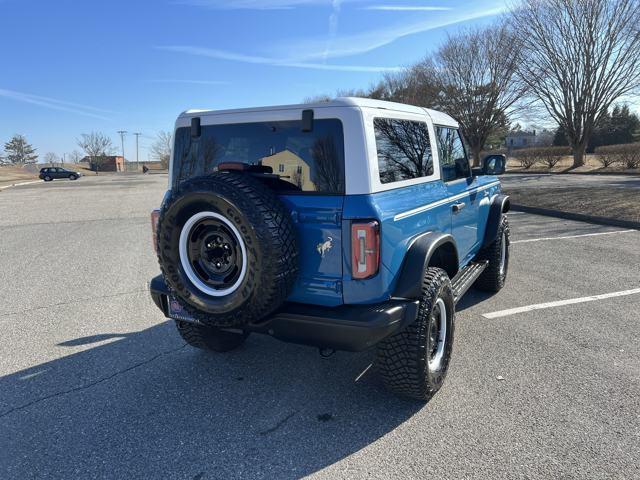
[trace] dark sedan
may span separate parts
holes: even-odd
[[[71,180],[76,180],[82,175],[78,172],[69,170],[59,167],[47,167],[40,170],[39,178],[45,181],[50,181],[54,179],[61,179],[65,178]]]

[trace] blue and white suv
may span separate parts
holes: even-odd
[[[444,113],[408,105],[357,98],[342,98],[325,103],[218,111],[187,111],[177,119],[167,192],[160,209],[152,214],[155,244],[162,273],[150,282],[151,295],[166,317],[175,319],[180,335],[193,346],[223,352],[239,346],[251,332],[264,333],[283,340],[317,346],[326,351],[376,349],[377,367],[386,386],[400,394],[426,401],[440,388],[447,372],[452,349],[456,303],[471,285],[496,292],[505,284],[509,259],[508,197],[502,195],[496,174],[504,173],[504,156],[485,157],[480,168],[472,170],[456,121]]]

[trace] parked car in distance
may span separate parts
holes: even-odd
[[[40,170],[39,178],[45,181],[50,181],[54,179],[61,179],[65,178],[71,180],[77,180],[82,174],[79,172],[69,170],[59,167],[47,167]]]

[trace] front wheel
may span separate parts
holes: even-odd
[[[78,177],[75,175],[72,174],[68,176],[69,180],[76,180]]]
[[[474,286],[481,290],[492,292],[497,292],[503,288],[505,284],[508,271],[509,259],[510,234],[507,216],[503,214],[496,238],[492,243],[479,252],[478,259],[488,261],[487,267],[478,278]]]
[[[441,388],[447,373],[453,346],[455,318],[455,310],[452,286],[449,278],[444,270],[430,267],[426,270],[422,284],[422,293],[416,320],[401,331],[383,340],[378,346],[376,363],[384,385],[390,390],[400,395],[426,402]]]
[[[222,330],[217,328],[180,321],[176,321],[177,330],[183,339],[190,345],[196,348],[223,353],[235,349],[242,345],[248,336],[249,332],[234,332]]]

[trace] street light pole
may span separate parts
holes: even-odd
[[[124,138],[127,132],[127,131],[122,130],[117,132],[121,137],[122,156],[123,158],[123,171],[125,168],[125,161],[124,142]],[[117,163],[116,166],[117,168]]]
[[[138,153],[139,153],[138,148],[138,140],[141,133],[137,132],[132,134],[136,136],[136,170],[137,172],[139,168]]]

